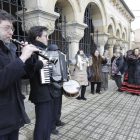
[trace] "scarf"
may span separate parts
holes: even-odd
[[[81,70],[83,70],[83,67],[85,63],[87,63],[89,67],[89,61],[86,55],[84,54],[80,54],[78,55],[77,53],[75,57],[76,61],[76,66]]]
[[[42,49],[47,49],[47,46],[41,42],[37,41],[35,41],[31,43],[37,47],[37,48]]]
[[[112,75],[115,75],[115,73],[117,69],[117,67],[116,62],[119,57],[118,57],[114,59],[112,66]],[[121,74],[120,70],[117,74],[117,75],[121,75]]]

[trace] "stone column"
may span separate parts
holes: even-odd
[[[113,48],[116,43],[116,41],[117,37],[113,36],[111,36],[108,38],[109,52],[110,58],[112,58],[113,54]]]
[[[100,55],[103,55],[104,49],[104,47],[107,41],[109,36],[110,36],[110,34],[102,32],[99,32],[98,35],[98,43],[97,40],[97,34],[94,35],[94,41],[100,48],[99,49]],[[93,37],[93,34],[92,35]]]
[[[86,24],[77,22],[70,22],[66,24],[66,37],[69,41],[70,42],[69,47],[69,57],[70,59],[74,59],[74,58],[76,54],[79,49],[79,42],[82,38],[84,35],[84,30],[87,26]]]
[[[24,19],[25,23],[25,29],[27,33],[32,26],[37,26],[39,25],[44,26],[48,28],[48,34],[49,36],[52,32],[53,33],[55,26],[55,21],[59,16],[59,14],[55,12],[52,12],[48,11],[42,7],[37,6],[39,7],[29,8],[25,11]],[[19,11],[18,14],[21,19],[22,20],[23,20],[23,16],[22,11]]]
[[[127,52],[126,47],[125,41],[123,41],[122,44],[122,54],[124,55],[125,52]]]
[[[125,50],[128,51],[130,49],[128,48],[129,42],[128,41],[125,41]]]
[[[119,50],[120,50],[120,48],[122,44],[122,42],[123,40],[119,38],[119,39],[116,40],[116,49]]]
[[[122,55],[124,55],[126,51],[125,52],[125,48],[126,47],[122,46]]]

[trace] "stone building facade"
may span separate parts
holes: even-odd
[[[129,9],[123,0],[50,0],[36,0],[28,1],[30,0],[25,0],[25,7],[26,9],[24,18],[25,22],[25,31],[26,29],[27,33],[31,26],[38,25],[42,25],[48,27],[49,30],[48,35],[52,34],[55,28],[55,22],[59,15],[58,13],[54,12],[55,6],[57,5],[62,8],[62,12],[66,17],[67,22],[66,25],[66,40],[69,39],[69,58],[73,58],[77,52],[79,48],[79,44],[80,40],[84,37],[84,30],[89,27],[84,22],[85,11],[88,5],[90,4],[91,5],[91,9],[92,27],[93,25],[96,31],[98,28],[98,38],[97,40],[97,35],[92,36],[92,40],[94,37],[94,41],[100,48],[100,53],[102,54],[104,50],[104,46],[108,43],[108,47],[111,57],[113,54],[113,50],[114,46],[118,49],[120,49],[120,46],[123,52],[131,48],[131,38],[130,40],[131,34],[130,36],[131,29],[130,24],[131,26],[131,22],[134,18],[134,16]],[[22,20],[23,20],[23,16],[22,11],[19,11],[19,15]]]
[[[111,57],[113,53],[114,46],[117,50],[121,48],[123,52],[131,48],[131,41],[130,37],[131,29],[131,22],[134,18],[134,16],[124,1],[125,0],[17,0],[5,1],[5,3],[5,5],[2,5],[4,2],[3,0],[1,0],[1,5],[2,8],[8,11],[17,16],[24,22],[24,27],[22,23],[22,30],[25,30],[27,34],[30,27],[37,25],[41,25],[45,26],[49,29],[48,34],[50,36],[53,34],[56,27],[62,31],[61,36],[69,45],[68,46],[69,49],[68,54],[69,58],[73,58],[79,49],[80,43],[84,45],[88,40],[89,48],[88,53],[91,53],[91,47],[97,46],[102,55],[106,45],[109,50]],[[64,14],[66,18],[65,26],[59,26],[59,23],[56,24],[56,20]],[[17,11],[14,11],[14,7],[6,6],[9,2],[14,3],[15,6],[20,5]],[[90,21],[93,23],[89,26],[84,19],[89,19],[88,14],[87,14],[90,10]],[[59,12],[54,11],[56,6],[61,7],[62,11],[61,16]],[[90,28],[95,31],[99,30],[97,34],[95,32],[89,31],[86,32],[84,31]],[[88,39],[91,38],[89,43]],[[90,6],[90,9],[86,9]],[[64,20],[63,16],[61,20]],[[80,41],[83,39],[83,42]],[[87,11],[87,13],[84,12]]]

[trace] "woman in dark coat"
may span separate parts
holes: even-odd
[[[97,93],[101,94],[100,89],[101,89],[102,75],[102,65],[101,67],[102,62],[106,60],[107,62],[106,58],[100,56],[98,50],[94,50],[96,51],[94,52],[92,58],[92,62],[90,62],[91,66],[88,68],[91,69],[92,73],[92,77],[90,78],[89,79],[90,83],[91,81],[91,93],[94,94],[95,93],[94,89],[94,85],[97,84],[97,86],[96,93]]]
[[[122,75],[124,71],[124,60],[122,54],[123,53],[119,50],[117,50],[116,54],[116,58],[114,60],[112,64],[112,76],[114,76],[114,79],[118,88],[118,90],[116,91],[122,92],[120,89],[120,88],[122,85],[122,80],[121,82]]]
[[[132,50],[128,50],[125,54],[123,58],[124,58],[124,80],[125,78],[125,77],[128,72],[128,64],[129,66],[128,60],[132,53]]]
[[[132,55],[129,57],[128,62],[128,73],[127,73],[124,81],[122,85],[121,90],[128,91],[126,92],[131,92],[134,96],[134,94],[139,95],[140,95],[140,58],[139,49],[137,48],[132,51]]]

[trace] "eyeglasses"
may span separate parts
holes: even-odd
[[[8,32],[12,30],[13,33],[15,30],[15,28],[13,27],[1,27],[0,25],[0,28],[4,28],[3,29]]]

